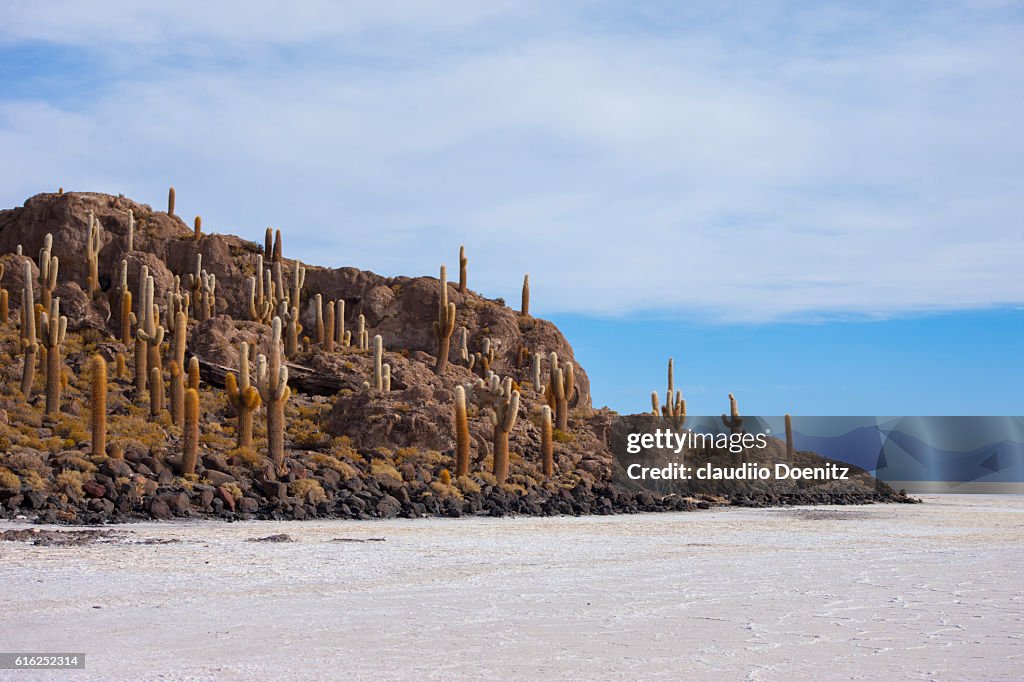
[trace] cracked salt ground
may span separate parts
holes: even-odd
[[[923,505],[766,510],[724,509],[699,513],[570,518],[215,523],[146,523],[120,527],[129,540],[178,540],[172,544],[96,543],[73,546],[36,546],[26,542],[0,542],[0,575],[6,597],[0,632],[4,651],[86,651],[86,670],[61,672],[69,679],[537,679],[731,679],[776,680],[836,678],[1017,680],[1024,665],[1024,499],[1008,496],[930,496]],[[249,542],[285,532],[294,542]],[[5,521],[0,531],[27,526]]]

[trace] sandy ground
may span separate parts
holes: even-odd
[[[117,528],[129,532],[125,540],[82,547],[41,547],[24,543],[0,542],[0,651],[85,651],[87,670],[40,673],[0,671],[0,677],[15,679],[757,679],[1020,679],[1024,665],[1024,498],[1010,496],[935,496],[922,505],[722,511],[612,517],[430,520],[371,522],[147,523]],[[285,544],[253,543],[247,539],[284,532],[297,541]],[[385,542],[336,542],[335,538],[382,538]],[[147,538],[181,540],[171,544],[133,544]],[[2,522],[0,529],[26,525]]]

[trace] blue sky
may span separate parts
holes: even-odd
[[[58,187],[119,193],[159,206],[174,183],[181,215],[201,214],[208,229],[259,238],[267,224],[284,229],[288,256],[330,265],[353,265],[387,274],[432,274],[467,244],[472,287],[515,302],[523,271],[531,273],[534,312],[562,323],[594,380],[596,402],[624,410],[645,408],[651,388],[662,388],[665,359],[675,355],[692,412],[721,412],[725,391],[734,390],[747,411],[829,414],[1021,413],[1024,230],[1024,5],[1019,2],[784,3],[560,2],[233,2],[175,5],[113,0],[106,2],[3,3],[0,13],[0,206],[18,205],[32,194]],[[607,339],[638,351],[619,355]]]

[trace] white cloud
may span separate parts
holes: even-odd
[[[693,9],[684,17],[652,2],[625,14],[597,4],[406,3],[339,9],[333,4],[290,3],[286,12],[258,2],[190,8],[74,3],[60,11],[27,3],[0,9],[0,39],[10,54],[41,41],[80,56],[103,71],[89,74],[90,90],[80,91],[71,77],[34,93],[32,75],[20,75],[17,95],[0,98],[0,148],[8,162],[0,171],[0,204],[9,205],[56,186],[124,193],[160,205],[168,184],[177,185],[180,211],[202,213],[209,227],[259,236],[266,224],[284,227],[289,252],[312,262],[353,265],[392,274],[429,273],[467,244],[473,287],[515,301],[523,272],[530,271],[535,310],[613,313],[663,309],[734,321],[844,315],[886,316],[926,310],[1012,304],[1024,300],[1022,224],[1024,31],[1012,8],[962,6],[883,15],[854,4],[811,10],[760,4],[739,20]]]

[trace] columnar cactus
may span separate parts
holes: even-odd
[[[453,332],[456,319],[456,305],[448,301],[448,290],[446,272],[446,268],[443,264],[440,268],[440,290],[438,318],[433,325],[433,331],[437,344],[437,358],[435,366],[435,372],[440,375],[447,366],[450,347],[450,340]]]
[[[565,432],[568,428],[568,402],[571,400],[574,388],[574,369],[572,363],[565,363],[564,369],[559,366],[557,353],[553,352],[549,355],[550,373],[548,391],[553,399],[555,406],[557,428]]]
[[[455,387],[455,422],[456,444],[456,477],[468,476],[470,464],[470,438],[466,400],[465,388],[460,385]]]
[[[273,316],[274,308],[273,296],[267,296],[266,291],[273,291],[273,283],[268,270],[265,276],[249,276],[248,281],[249,305],[249,315],[252,320],[264,324],[269,324]],[[258,257],[261,261],[263,257]]]
[[[490,372],[490,368],[495,358],[495,351],[492,345],[490,338],[486,337],[482,340],[481,351],[474,354],[475,360],[475,365],[479,370],[481,376],[485,377]]]
[[[128,345],[132,343],[132,324],[136,321],[132,309],[132,295],[128,287],[127,272],[127,260],[122,260],[120,269],[118,290],[120,299],[119,314],[120,339],[123,344]]]
[[[129,217],[126,250],[128,254],[134,251],[134,241],[135,219],[133,209],[128,210]]]
[[[553,430],[551,408],[547,405],[542,405],[541,438],[542,466],[544,475],[549,478],[554,475],[553,440]]]
[[[534,391],[539,394],[543,391],[542,374],[541,370],[542,364],[542,357],[541,353],[533,353],[532,372],[532,382]]]
[[[284,406],[290,395],[290,390],[287,385],[288,379],[288,368],[281,363],[281,337],[282,327],[280,318],[275,318],[272,324],[272,337],[269,363],[265,355],[259,355],[257,362],[257,385],[260,396],[267,407],[267,423],[268,457],[277,465],[282,465],[284,456]]]
[[[159,416],[163,409],[165,388],[161,371],[159,367],[151,367],[149,371],[149,379],[148,386],[149,396],[150,416],[154,418]]]
[[[0,324],[7,324],[9,316],[9,296],[8,291],[4,288],[0,287]],[[1,281],[5,270],[4,263],[0,263],[0,279]]]
[[[190,388],[185,391],[184,402],[183,436],[182,440],[183,446],[180,475],[185,476],[194,475],[198,457],[199,431],[199,394],[195,389]]]
[[[264,246],[264,255],[268,260],[272,259],[273,237],[273,230],[271,227],[267,227],[265,231]],[[257,272],[258,274],[262,268],[257,268]]]
[[[199,294],[199,298],[195,301],[197,308],[197,319],[200,321],[205,321],[215,317],[216,311],[216,276],[212,273],[208,273],[204,270],[201,274],[201,286]]]
[[[784,416],[785,423],[787,460],[790,462],[794,461],[794,447],[792,423],[791,415],[787,414]]]
[[[468,329],[464,326],[460,328],[460,339],[459,354],[460,360],[472,368],[471,356],[468,349]]]
[[[162,325],[157,324],[157,308],[154,303],[154,281],[152,276],[147,275],[144,283],[142,300],[140,310],[142,314],[136,334],[138,340],[146,344],[147,351],[144,367],[136,367],[137,374],[142,370],[147,377],[152,368],[161,369],[160,349],[164,338],[165,330]],[[141,386],[144,391],[145,386]]]
[[[195,269],[194,273],[189,273],[186,281],[194,311],[194,315],[197,320],[202,322],[200,309],[201,309],[200,301],[202,294],[203,285],[202,254],[196,252]]]
[[[324,347],[325,337],[325,331],[324,310],[322,294],[318,293],[314,296],[315,312],[315,339],[317,345]]]
[[[386,393],[391,391],[391,365],[385,362],[382,366],[382,390]]]
[[[324,326],[323,347],[326,352],[330,353],[334,351],[335,343],[335,328],[336,324],[335,315],[335,302],[330,300],[327,304],[324,319]]]
[[[117,352],[115,356],[115,376],[119,379],[124,379],[127,372],[126,364],[124,354],[121,352]]]
[[[180,366],[176,360],[169,361],[170,387],[170,412],[172,423],[178,426],[182,426],[184,415],[184,399],[185,387],[184,374]]]
[[[101,355],[97,354],[91,359],[91,386],[90,417],[92,437],[91,442],[91,455],[96,456],[106,456],[107,424],[106,406],[108,389],[107,376],[107,363]]]
[[[283,262],[283,242],[281,230],[279,229],[275,231],[275,237],[273,246],[272,261],[275,263],[279,263]]]
[[[345,330],[345,309],[346,305],[344,299],[338,299],[335,304],[335,316],[336,320],[335,335],[335,343],[339,346],[346,347],[350,345],[351,336],[351,332]]]
[[[297,261],[294,262],[293,275],[291,289],[288,293],[288,299],[290,307],[301,308],[301,293],[304,286],[306,271],[304,267]]]
[[[167,211],[168,215],[173,216],[175,215],[175,209],[176,195],[175,188],[171,186],[168,193],[168,209]]]
[[[468,260],[465,254],[465,247],[460,245],[459,261],[460,267],[459,292],[464,295],[467,291],[467,272]]]
[[[293,306],[282,312],[278,315],[286,325],[285,336],[285,353],[286,357],[291,358],[297,354],[299,349],[299,337],[303,328],[299,321],[299,311],[297,307]]]
[[[682,397],[682,391],[675,389],[674,378],[674,359],[668,358],[668,386],[665,404],[659,409],[656,391],[652,393],[652,400],[655,416],[661,416],[677,430],[684,425],[686,417],[686,402]]]
[[[722,422],[733,434],[742,433],[742,428],[743,420],[739,413],[737,401],[732,393],[729,394],[730,408],[730,417],[727,418],[725,414],[721,415]]]
[[[516,421],[518,414],[520,395],[518,391],[512,389],[512,380],[510,376],[502,383],[491,404],[490,417],[494,432],[493,474],[500,486],[506,482],[509,470],[508,436]]]
[[[254,412],[260,407],[261,401],[258,389],[250,384],[249,349],[247,342],[242,342],[240,346],[239,363],[239,372],[240,380],[236,381],[235,375],[231,373],[227,374],[225,386],[229,401],[233,408],[237,417],[236,438],[236,445],[240,448],[248,448],[252,446],[253,419]]]
[[[184,311],[180,310],[175,314],[172,331],[173,335],[172,348],[172,358],[178,364],[179,369],[185,366],[185,357],[187,337],[187,317]]]
[[[57,282],[59,267],[59,262],[56,256],[52,256],[52,234],[47,234],[44,239],[44,245],[40,252],[38,266],[39,271],[38,282],[40,286],[40,303],[45,310],[49,310],[52,297]]]
[[[53,298],[49,314],[43,313],[41,320],[42,343],[46,350],[47,365],[46,378],[46,415],[52,415],[58,413],[60,408],[62,383],[61,378],[62,359],[61,348],[66,336],[67,318],[60,315],[60,298]]]
[[[86,245],[86,255],[88,271],[86,282],[87,286],[86,290],[91,299],[99,292],[99,285],[98,256],[103,244],[103,228],[91,209],[88,213],[88,219]]]
[[[529,282],[529,274],[525,274],[522,288],[521,307],[521,314],[524,316],[529,316],[530,293]]]
[[[357,321],[357,346],[359,350],[368,350],[369,342],[369,338],[365,323],[365,315],[359,314]]]
[[[381,335],[375,335],[373,342],[373,387],[380,392],[384,389],[383,380],[383,370],[382,366],[383,352],[383,340]]]
[[[198,358],[194,356],[189,360],[188,368],[187,387],[198,391],[200,384],[200,370]]]
[[[194,233],[193,237],[194,241],[199,241],[202,236],[202,221],[201,216],[196,215],[194,219]]]

